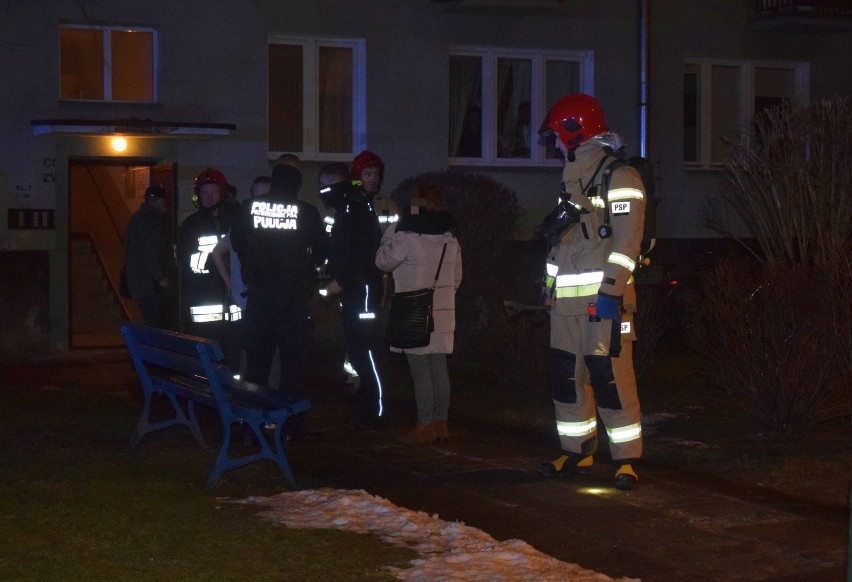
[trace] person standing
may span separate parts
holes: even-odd
[[[208,260],[212,251],[221,238],[229,229],[237,204],[222,202],[228,187],[226,177],[216,169],[208,168],[197,176],[194,182],[194,191],[198,201],[198,210],[183,221],[178,232],[178,254],[182,277],[182,296],[184,303],[182,316],[186,322],[185,328],[192,334],[217,340],[222,346],[229,364],[235,369],[239,364],[239,348],[234,333],[230,333],[226,326],[229,321],[240,317],[239,307],[231,302],[226,285],[216,270],[212,260]]]
[[[281,366],[278,389],[294,401],[305,397],[308,359],[312,345],[313,323],[310,317],[309,302],[315,286],[316,267],[324,262],[329,242],[316,206],[297,199],[302,180],[302,173],[292,165],[278,164],[273,168],[271,185],[268,194],[256,197],[243,205],[231,229],[231,245],[239,256],[247,289],[247,304],[243,325],[246,356],[245,380],[263,385],[268,384],[274,354],[277,348],[280,356]]]
[[[411,291],[435,286],[433,301],[434,330],[427,346],[402,350],[391,345],[391,351],[405,353],[414,385],[417,414],[417,423],[412,431],[400,437],[399,441],[406,444],[427,444],[449,438],[447,420],[451,390],[447,364],[448,355],[453,351],[455,323],[455,296],[462,279],[462,257],[458,241],[454,234],[455,224],[451,216],[443,211],[443,195],[434,185],[419,188],[417,199],[412,200],[410,212],[396,225],[391,225],[385,233],[375,259],[376,266],[383,271],[392,273],[396,290],[400,292]]]
[[[138,304],[145,325],[160,328],[170,328],[169,308],[167,304],[168,292],[171,288],[174,268],[168,226],[165,214],[167,207],[165,190],[158,186],[151,186],[146,189],[142,205],[130,218],[124,235],[125,269],[128,290],[131,298]]]
[[[608,129],[601,106],[592,96],[572,93],[553,104],[539,132],[546,137],[555,136],[557,146],[565,156],[559,213],[560,227],[547,256],[545,293],[550,304],[551,336],[550,364],[552,396],[555,408],[556,426],[563,454],[537,468],[542,477],[567,477],[592,464],[592,455],[597,451],[597,415],[601,418],[606,429],[612,459],[616,466],[614,487],[629,491],[639,482],[634,466],[643,453],[640,407],[632,358],[632,328],[622,325],[626,312],[635,312],[635,294],[631,280],[643,233],[645,197],[642,181],[637,171],[626,165],[611,166],[623,144],[620,137]],[[601,184],[605,174],[611,180],[604,199]]]
[[[329,296],[339,296],[341,303],[341,317],[346,350],[350,362],[360,380],[356,391],[357,411],[345,419],[345,423],[355,428],[372,428],[385,420],[383,389],[375,350],[382,344],[378,317],[382,296],[382,275],[375,265],[375,257],[381,237],[378,219],[367,195],[356,183],[345,180],[320,188],[320,196],[325,205],[335,209],[335,218],[331,233],[331,242],[327,270],[330,281],[326,288]]]
[[[245,314],[247,289],[242,276],[242,267],[238,255],[231,246],[230,231],[223,235],[211,252],[210,257],[227,288],[232,302],[238,306],[240,315]],[[232,317],[228,330],[230,335],[235,334],[239,344],[240,360],[237,370],[241,376],[245,371],[245,353],[241,318]],[[249,189],[250,199],[264,195],[269,191],[271,183],[271,176],[257,176],[253,181]],[[278,367],[273,365],[273,377],[277,380]]]
[[[368,197],[378,218],[381,232],[385,232],[389,225],[396,223],[399,219],[398,207],[393,199],[382,194],[381,189],[384,177],[385,164],[377,154],[364,150],[353,159],[351,171],[352,179],[361,182],[361,186],[364,192]]]

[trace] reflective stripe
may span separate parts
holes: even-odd
[[[399,221],[399,216],[396,214],[388,216],[384,215],[380,215],[378,218],[380,223],[382,224],[389,223],[395,223]]]
[[[359,319],[365,320],[370,319],[374,319],[376,318],[376,314],[372,312],[367,312],[365,313],[359,313]]]
[[[357,377],[358,375],[351,363],[347,360],[345,362],[344,360],[343,368],[344,372],[353,377]]]
[[[377,388],[378,394],[378,416],[381,417],[383,413],[383,388],[380,379],[373,356],[372,351],[368,350],[368,355],[376,381]]]
[[[558,265],[549,263],[547,263],[546,266],[546,274],[552,277],[556,277],[558,273]]]
[[[190,307],[191,320],[194,322],[206,322],[227,320],[234,321],[239,321],[242,317],[242,312],[238,305],[232,304],[228,307],[227,314],[222,304],[218,305],[202,305]]]
[[[561,288],[557,288],[555,295],[557,299],[567,298],[588,297],[596,296],[598,294],[600,287],[600,283],[596,283],[594,284]]]
[[[642,191],[632,188],[617,188],[609,190],[607,197],[610,202],[615,201],[635,199],[639,200],[643,200],[644,198]]]
[[[563,298],[584,297],[595,295],[598,293],[603,277],[603,271],[594,271],[578,274],[565,274],[556,276],[556,292],[555,294],[557,299]]]
[[[589,435],[595,433],[597,424],[596,418],[592,418],[588,420],[579,422],[567,422],[556,420],[557,432],[560,436],[573,437],[579,437]]]
[[[198,252],[193,253],[190,257],[190,266],[193,272],[205,274],[210,272],[208,270],[203,268],[210,253],[216,245],[218,241],[218,237],[215,235],[210,235],[206,236],[198,237]]]
[[[606,262],[616,264],[622,266],[627,269],[632,273],[634,270],[636,265],[634,260],[627,256],[620,253],[611,252]]]
[[[636,423],[628,426],[609,429],[607,427],[607,431],[610,441],[613,443],[622,443],[627,442],[641,438],[641,423]]]
[[[605,208],[605,203],[602,197],[598,196],[593,196],[589,198],[591,202],[593,206],[593,207],[601,209]]]
[[[557,276],[557,287],[564,287],[584,285],[603,282],[603,271],[591,271],[577,274],[562,274]]]

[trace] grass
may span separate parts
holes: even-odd
[[[248,578],[254,580],[394,580],[384,566],[402,566],[415,556],[414,552],[388,546],[374,536],[326,530],[296,530],[270,524],[253,515],[257,508],[229,503],[202,488],[216,449],[204,450],[185,435],[163,435],[157,444],[126,452],[128,429],[134,422],[139,406],[132,395],[106,391],[102,386],[72,385],[39,387],[3,378],[3,421],[0,425],[0,468],[0,515],[4,539],[0,552],[0,579],[7,580],[234,580]],[[261,464],[241,470],[258,472],[250,479],[261,486],[252,494],[270,494],[284,490],[283,479]],[[236,485],[225,482],[216,492],[239,497],[247,493]],[[92,382],[108,383],[116,378],[109,374]],[[126,364],[113,370],[117,374],[125,374]]]

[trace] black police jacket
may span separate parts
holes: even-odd
[[[337,206],[334,225],[331,232],[331,248],[329,254],[327,270],[330,278],[336,280],[345,290],[359,284],[376,284],[381,282],[381,273],[375,265],[375,258],[381,239],[381,232],[378,219],[366,194],[359,190],[354,190]]]
[[[232,248],[239,254],[244,280],[250,291],[252,284],[267,282],[290,281],[304,285],[305,291],[312,291],[317,267],[324,262],[328,251],[328,236],[317,208],[306,202],[270,194],[244,202],[240,212],[232,227],[230,236]]]

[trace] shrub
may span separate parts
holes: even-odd
[[[810,426],[825,416],[824,406],[830,400],[836,407],[835,414],[852,415],[852,394],[849,389],[852,360],[852,311],[848,295],[852,279],[852,228],[852,198],[848,195],[852,187],[852,107],[848,98],[836,98],[807,106],[788,102],[762,112],[749,127],[745,127],[730,141],[732,154],[725,168],[725,187],[720,201],[738,212],[760,248],[752,253],[759,264],[756,277],[739,266],[719,266],[705,282],[704,302],[696,320],[704,328],[696,330],[697,345],[703,358],[708,346],[714,345],[715,374],[730,381],[723,389],[733,407],[755,407],[745,413],[779,431]],[[718,206],[710,208],[708,225],[727,236],[732,236]],[[803,385],[790,386],[790,378],[797,378]],[[743,280],[731,278],[736,270]],[[725,296],[732,304],[718,300]]]
[[[703,279],[699,308],[690,312],[691,346],[699,357],[712,391],[707,397],[717,400],[732,416],[753,422],[759,430],[766,430],[774,434],[800,435],[803,431],[837,412],[830,407],[840,385],[842,371],[828,361],[831,354],[826,352],[829,314],[824,311],[828,293],[825,276],[818,271],[801,267],[771,268],[740,260],[731,260],[716,265]]]

